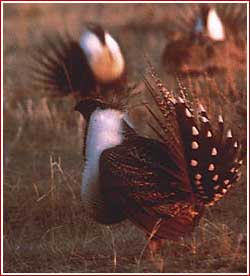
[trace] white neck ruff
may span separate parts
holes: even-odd
[[[119,46],[115,40],[109,33],[105,33],[105,45],[103,45],[99,39],[94,33],[90,32],[85,32],[82,36],[80,40],[80,44],[82,48],[86,55],[89,64],[94,74],[96,79],[102,83],[107,83],[112,82],[120,78],[124,71],[125,67],[125,62]]]
[[[217,13],[215,9],[214,8],[209,11],[207,19],[207,28],[208,34],[211,39],[215,41],[224,41],[225,39],[225,33],[223,24]]]

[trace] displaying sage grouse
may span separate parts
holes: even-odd
[[[202,104],[193,111],[184,97],[178,97],[164,88],[160,81],[152,73],[152,79],[145,82],[158,108],[158,116],[150,106],[146,106],[159,125],[158,129],[151,126],[158,135],[159,139],[147,138],[139,135],[129,120],[125,109],[121,108],[119,104],[109,102],[102,96],[106,87],[95,80],[94,90],[98,86],[99,91],[98,96],[82,84],[88,83],[87,76],[83,75],[86,66],[83,44],[83,39],[80,45],[74,42],[57,45],[51,44],[51,50],[56,54],[56,58],[49,58],[50,51],[45,53],[48,63],[41,59],[41,67],[47,70],[41,72],[44,87],[55,89],[63,95],[79,90],[82,99],[77,102],[75,109],[81,113],[86,121],[86,129],[84,137],[84,164],[82,184],[82,199],[87,213],[98,222],[104,224],[113,224],[128,219],[145,231],[150,238],[150,243],[167,239],[176,239],[191,232],[204,212],[206,206],[210,206],[222,198],[239,178],[240,174],[239,168],[242,163],[240,142],[234,136],[231,130],[225,130],[224,123],[221,114],[216,122],[211,121]],[[63,73],[65,68],[70,72],[67,80]],[[87,73],[92,77],[92,66]],[[80,62],[71,64],[71,60]],[[88,49],[92,54],[94,48]],[[61,65],[60,60],[65,61]],[[73,51],[71,47],[78,50]],[[69,82],[74,89],[70,87]]]
[[[211,122],[209,117],[202,105],[193,112],[184,98],[178,98],[163,87],[161,83],[157,83],[157,87],[153,88],[152,84],[147,81],[146,83],[162,115],[161,119],[155,116],[153,111],[149,108],[161,128],[162,132],[159,136],[161,141],[139,136],[128,120],[125,113],[116,107],[95,99],[80,101],[75,108],[82,114],[87,122],[87,127],[84,141],[86,162],[83,173],[82,190],[82,197],[91,216],[101,223],[108,224],[116,223],[127,218],[146,232],[150,236],[153,232],[153,237],[157,239],[176,239],[192,231],[203,213],[205,206],[212,206],[225,195],[234,183],[238,181],[240,175],[239,168],[242,163],[241,156],[241,146],[230,129],[225,130],[223,118],[220,114],[217,122]]]
[[[60,96],[72,94],[79,100],[84,97],[93,96],[98,96],[102,90],[102,96],[109,95],[122,90],[126,84],[126,74],[125,61],[120,47],[114,38],[98,24],[89,24],[78,41],[72,38],[67,35],[63,36],[58,33],[53,36],[46,37],[46,43],[45,47],[37,47],[33,55],[33,72],[35,73],[34,80],[34,85],[41,89],[47,90],[52,93]]]
[[[162,61],[167,72],[174,73],[190,74],[213,73],[216,71],[237,70],[246,69],[246,37],[247,15],[247,5],[235,3],[233,4],[224,4],[216,5],[202,4],[185,4],[180,8],[176,9],[176,18],[167,22],[166,31],[167,44],[163,52]]]

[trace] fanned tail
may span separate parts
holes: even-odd
[[[158,124],[161,130],[162,131],[158,131],[149,121],[149,124],[152,129],[162,141],[166,146],[171,157],[173,161],[180,170],[180,175],[185,183],[182,183],[184,187],[190,186],[190,183],[186,173],[186,160],[185,160],[183,144],[181,138],[180,131],[177,119],[175,110],[176,100],[171,92],[165,87],[157,76],[151,64],[150,63],[151,70],[151,74],[152,82],[147,79],[144,80],[150,94],[154,100],[156,105],[158,108],[158,112],[154,111],[152,108],[147,105],[145,105],[147,109]],[[162,116],[162,118],[159,117],[159,112]]]
[[[165,144],[173,161],[181,168],[180,174],[187,175],[188,178],[187,183],[191,183],[194,194],[203,204],[211,206],[225,195],[232,185],[238,181],[241,174],[240,167],[242,164],[242,149],[239,141],[232,133],[230,129],[226,130],[222,115],[219,115],[217,121],[211,121],[207,112],[203,105],[199,103],[196,107],[191,107],[187,100],[183,97],[178,97],[164,87],[151,68],[151,75],[152,81],[144,80],[158,108],[158,112],[164,116],[162,120],[157,116],[155,111],[151,108],[147,107],[153,117],[158,123],[162,131],[157,131],[158,136]],[[184,95],[182,86],[178,94]],[[151,128],[156,132],[155,128]]]
[[[226,4],[218,4],[218,12],[222,19],[222,20],[227,28],[227,31],[232,35],[236,37],[242,36],[243,33],[246,39],[247,32],[246,34],[247,22],[247,4],[241,3],[228,3]]]
[[[196,118],[194,114],[184,102],[176,104],[176,110],[181,132],[183,142],[185,150],[185,157],[187,161],[189,174],[193,189],[197,197],[201,199],[206,205],[212,205],[226,194],[228,190],[239,178],[239,168],[242,163],[240,159],[241,151],[241,147],[237,138],[233,137],[231,129],[224,131],[224,122],[222,117],[220,114],[219,117],[218,122],[211,122],[204,107],[201,104],[198,111],[198,118]]]
[[[199,10],[199,5],[195,3],[194,3],[186,5],[185,3],[181,8],[177,6],[176,9],[179,9],[172,13],[175,15],[178,14],[178,17],[174,16],[173,17],[168,19],[168,23],[166,27],[165,26],[165,31],[167,39],[171,38],[175,35],[177,38],[188,39],[190,38],[190,34],[195,24],[195,22],[199,14],[200,8]]]
[[[95,84],[93,76],[88,64],[85,56],[78,42],[68,36],[68,35],[64,37],[58,33],[52,36],[48,36],[45,38],[46,44],[44,48],[38,47],[36,49],[32,56],[33,59],[32,70],[34,76],[33,78],[34,88],[43,89],[53,95],[62,96],[66,96],[70,94],[74,94],[83,97],[87,97],[89,92],[93,90]]]

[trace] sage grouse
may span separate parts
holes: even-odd
[[[45,47],[37,47],[32,56],[34,62],[32,67],[34,74],[34,86],[58,95],[66,95],[73,94],[77,100],[88,96],[99,95],[102,90],[102,95],[115,93],[123,89],[126,83],[126,74],[125,61],[119,45],[113,37],[98,24],[89,24],[81,36],[79,41],[72,38],[67,34],[65,37],[57,32],[54,36],[46,37],[46,43]]]
[[[86,121],[86,129],[84,137],[84,156],[85,160],[82,183],[82,199],[88,214],[98,222],[104,224],[115,224],[127,218],[146,232],[151,241],[169,239],[176,239],[192,231],[202,215],[206,206],[210,206],[222,198],[240,177],[239,167],[242,163],[240,143],[230,130],[225,131],[223,119],[220,114],[217,122],[212,122],[202,104],[194,112],[183,97],[178,97],[173,93],[164,88],[160,81],[152,73],[152,79],[145,82],[158,108],[158,116],[149,105],[148,110],[159,124],[161,132],[154,128],[159,137],[159,140],[140,136],[129,119],[126,111],[117,104],[108,102],[103,97],[101,84],[98,97],[89,90],[81,90],[82,99],[77,102],[75,109],[81,113]],[[76,61],[84,55],[78,44],[74,44],[79,51],[56,51],[56,59],[50,59],[48,64],[42,60],[41,65],[50,72],[42,71],[44,86],[50,88],[51,81],[55,90],[61,90],[63,96],[76,89],[69,90],[68,82],[63,75],[59,60],[71,60],[70,52]],[[76,71],[83,67],[76,63],[70,72],[75,72],[77,77],[70,73],[72,87],[82,88],[81,78],[86,79],[82,71]],[[66,70],[70,63],[65,62]],[[53,43],[52,50],[56,49]]]
[[[159,134],[161,141],[148,138],[138,135],[123,111],[111,105],[95,99],[89,99],[81,101],[76,105],[76,110],[82,114],[87,122],[87,128],[84,142],[86,146],[85,156],[86,160],[83,173],[82,190],[82,197],[91,216],[101,223],[108,224],[116,223],[127,218],[146,232],[150,236],[153,232],[156,239],[175,239],[192,231],[203,213],[205,207],[213,205],[224,196],[240,176],[239,168],[242,163],[241,156],[241,146],[230,130],[225,131],[223,119],[220,114],[217,122],[212,122],[203,106],[193,112],[184,98],[178,98],[168,91],[159,82],[157,88],[153,88],[150,82],[146,83],[164,119],[155,118],[160,125],[163,133]],[[149,108],[150,112],[155,113]]]
[[[162,61],[167,72],[174,73],[190,74],[213,73],[216,71],[237,70],[246,69],[246,36],[247,16],[246,12],[247,8],[244,4],[235,3],[233,4],[221,4],[217,6],[205,4],[187,4],[175,11],[179,17],[174,18],[175,22],[167,22],[166,31],[167,44],[163,52]]]

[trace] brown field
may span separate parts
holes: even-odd
[[[175,4],[4,4],[4,66],[3,121],[4,157],[2,161],[4,166],[3,177],[3,272],[8,273],[107,273],[111,272],[136,273],[158,272],[149,260],[141,254],[146,242],[144,234],[127,221],[110,227],[100,225],[92,221],[85,215],[80,198],[81,173],[83,166],[81,150],[83,133],[82,122],[79,114],[73,113],[73,100],[52,98],[42,92],[32,89],[32,80],[28,66],[30,62],[29,55],[43,40],[43,34],[56,30],[62,32],[66,30],[76,36],[79,35],[85,22],[96,21],[104,25],[121,42],[128,64],[130,85],[140,83],[138,96],[130,101],[131,105],[146,99],[141,78],[146,71],[145,55],[149,57],[167,86],[171,89],[176,88],[175,77],[165,74],[162,69],[160,59],[166,40],[164,33],[164,25],[178,17],[179,6]],[[177,242],[168,242],[161,252],[165,263],[164,272],[173,273],[242,273],[247,271],[247,193],[246,161],[244,163],[242,180],[217,205],[209,209],[192,235]],[[228,124],[232,125],[243,142],[243,148],[246,149],[246,125],[247,117],[246,96],[247,88],[245,71],[230,70],[226,75],[221,75],[214,78],[206,77],[195,80],[189,78],[186,83],[206,104],[213,111],[223,110]],[[131,111],[131,115],[142,134],[149,130],[144,126],[146,110],[139,107]]]

